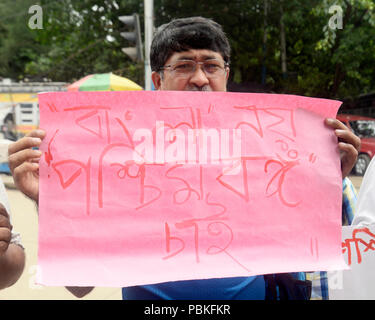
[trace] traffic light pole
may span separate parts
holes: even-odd
[[[133,43],[136,47],[130,47],[122,48],[122,51],[127,55],[134,61],[144,61],[143,52],[143,47],[141,34],[141,30],[139,20],[139,14],[134,14],[129,16],[120,16],[119,19],[121,21],[128,27],[132,28],[132,30],[127,32],[121,32],[120,35],[125,38],[128,42]]]
[[[120,32],[120,35],[127,40],[127,42],[132,44],[136,46],[130,47],[122,48],[122,51],[134,61],[137,62],[144,62],[145,90],[152,90],[151,68],[150,65],[150,49],[153,36],[154,27],[153,24],[153,0],[144,0],[145,38],[144,46],[145,50],[145,54],[143,56],[143,47],[141,33],[141,29],[139,23],[139,16],[136,12],[132,15],[120,16],[119,20],[125,24],[129,30],[126,32]]]
[[[145,75],[145,90],[151,90],[152,88],[151,72],[150,61],[150,48],[152,40],[153,34],[153,0],[144,0],[144,12],[145,34],[145,57],[144,61]]]

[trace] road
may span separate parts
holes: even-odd
[[[22,242],[25,248],[26,256],[26,265],[23,274],[16,284],[9,288],[0,291],[0,300],[70,300],[72,299],[79,300],[64,288],[60,287],[46,287],[38,285],[35,282],[37,267],[37,248],[38,226],[38,221],[36,205],[15,188],[13,182],[12,177],[7,175],[0,175],[6,187],[11,207],[14,230],[20,233],[22,238]],[[82,299],[87,300],[121,300],[121,290],[118,288],[95,288],[92,292]],[[354,185],[358,191],[362,181],[362,177],[350,176]]]

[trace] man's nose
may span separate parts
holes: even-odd
[[[189,80],[190,83],[193,84],[198,87],[202,87],[208,84],[209,84],[209,80],[206,75],[201,65],[197,65],[196,68],[196,69],[192,75]]]

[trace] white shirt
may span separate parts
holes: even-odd
[[[355,210],[354,218],[351,225],[368,225],[375,224],[375,156],[371,161],[366,171],[362,181]]]

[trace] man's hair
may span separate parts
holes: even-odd
[[[152,71],[159,71],[163,67],[165,63],[173,53],[187,51],[191,49],[205,49],[220,53],[226,63],[230,63],[230,46],[227,38],[220,25],[213,20],[201,17],[191,17],[187,18],[174,19],[170,22],[159,27],[155,34],[151,45],[150,56],[151,67]]]

